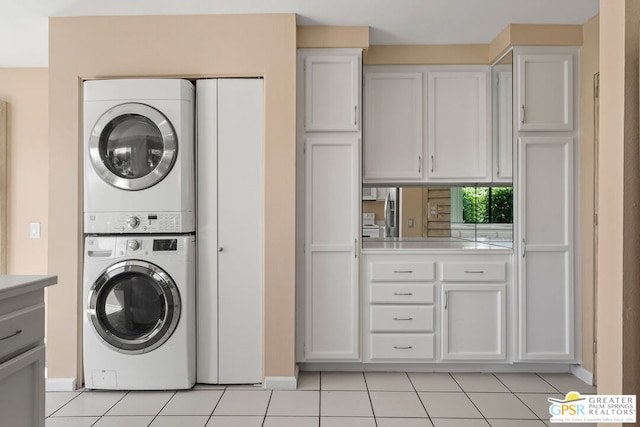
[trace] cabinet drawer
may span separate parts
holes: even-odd
[[[433,331],[434,325],[434,306],[374,306],[370,308],[370,328],[371,332],[429,332]]]
[[[400,303],[409,304],[434,304],[434,284],[412,284],[400,285],[378,284],[372,284],[371,288],[370,303],[392,303],[396,304]]]
[[[491,263],[442,263],[442,281],[483,282],[495,281],[502,282],[506,281],[506,263],[502,262],[495,262]]]
[[[36,306],[28,307],[0,317],[0,360],[7,356],[31,345],[41,343],[44,338],[44,305],[41,304]]]
[[[405,281],[433,281],[434,277],[434,262],[428,263],[372,263],[371,268],[371,281],[392,281],[396,282]]]
[[[434,334],[371,334],[370,345],[370,358],[372,361],[385,360],[426,360],[433,359],[435,354],[434,345]]]

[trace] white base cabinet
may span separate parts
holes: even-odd
[[[506,284],[442,284],[442,360],[483,360],[504,361],[506,356]]]
[[[364,318],[363,339],[364,361],[374,363],[411,362],[508,362],[510,356],[507,324],[511,318],[508,291],[512,282],[511,253],[455,254],[421,254],[415,253],[364,253],[362,261],[362,299]]]

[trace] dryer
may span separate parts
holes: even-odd
[[[88,234],[107,233],[176,233],[193,232],[195,228],[194,110],[195,88],[187,79],[119,79],[88,81],[84,83],[83,103],[84,185],[84,232]]]
[[[85,241],[83,291],[83,347],[85,386],[90,389],[154,390],[191,388],[195,383],[196,371],[195,276],[195,235],[167,236],[127,235],[123,236],[88,236]]]

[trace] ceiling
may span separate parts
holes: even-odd
[[[289,13],[297,13],[297,25],[361,25],[370,27],[370,44],[463,44],[488,43],[510,23],[561,24],[581,24],[598,13],[600,0],[337,0],[0,0],[0,67],[46,67],[48,63],[48,17],[75,16],[198,14]]]

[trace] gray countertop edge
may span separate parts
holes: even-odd
[[[4,299],[38,290],[53,285],[57,284],[57,276],[53,275],[0,275],[0,299]]]

